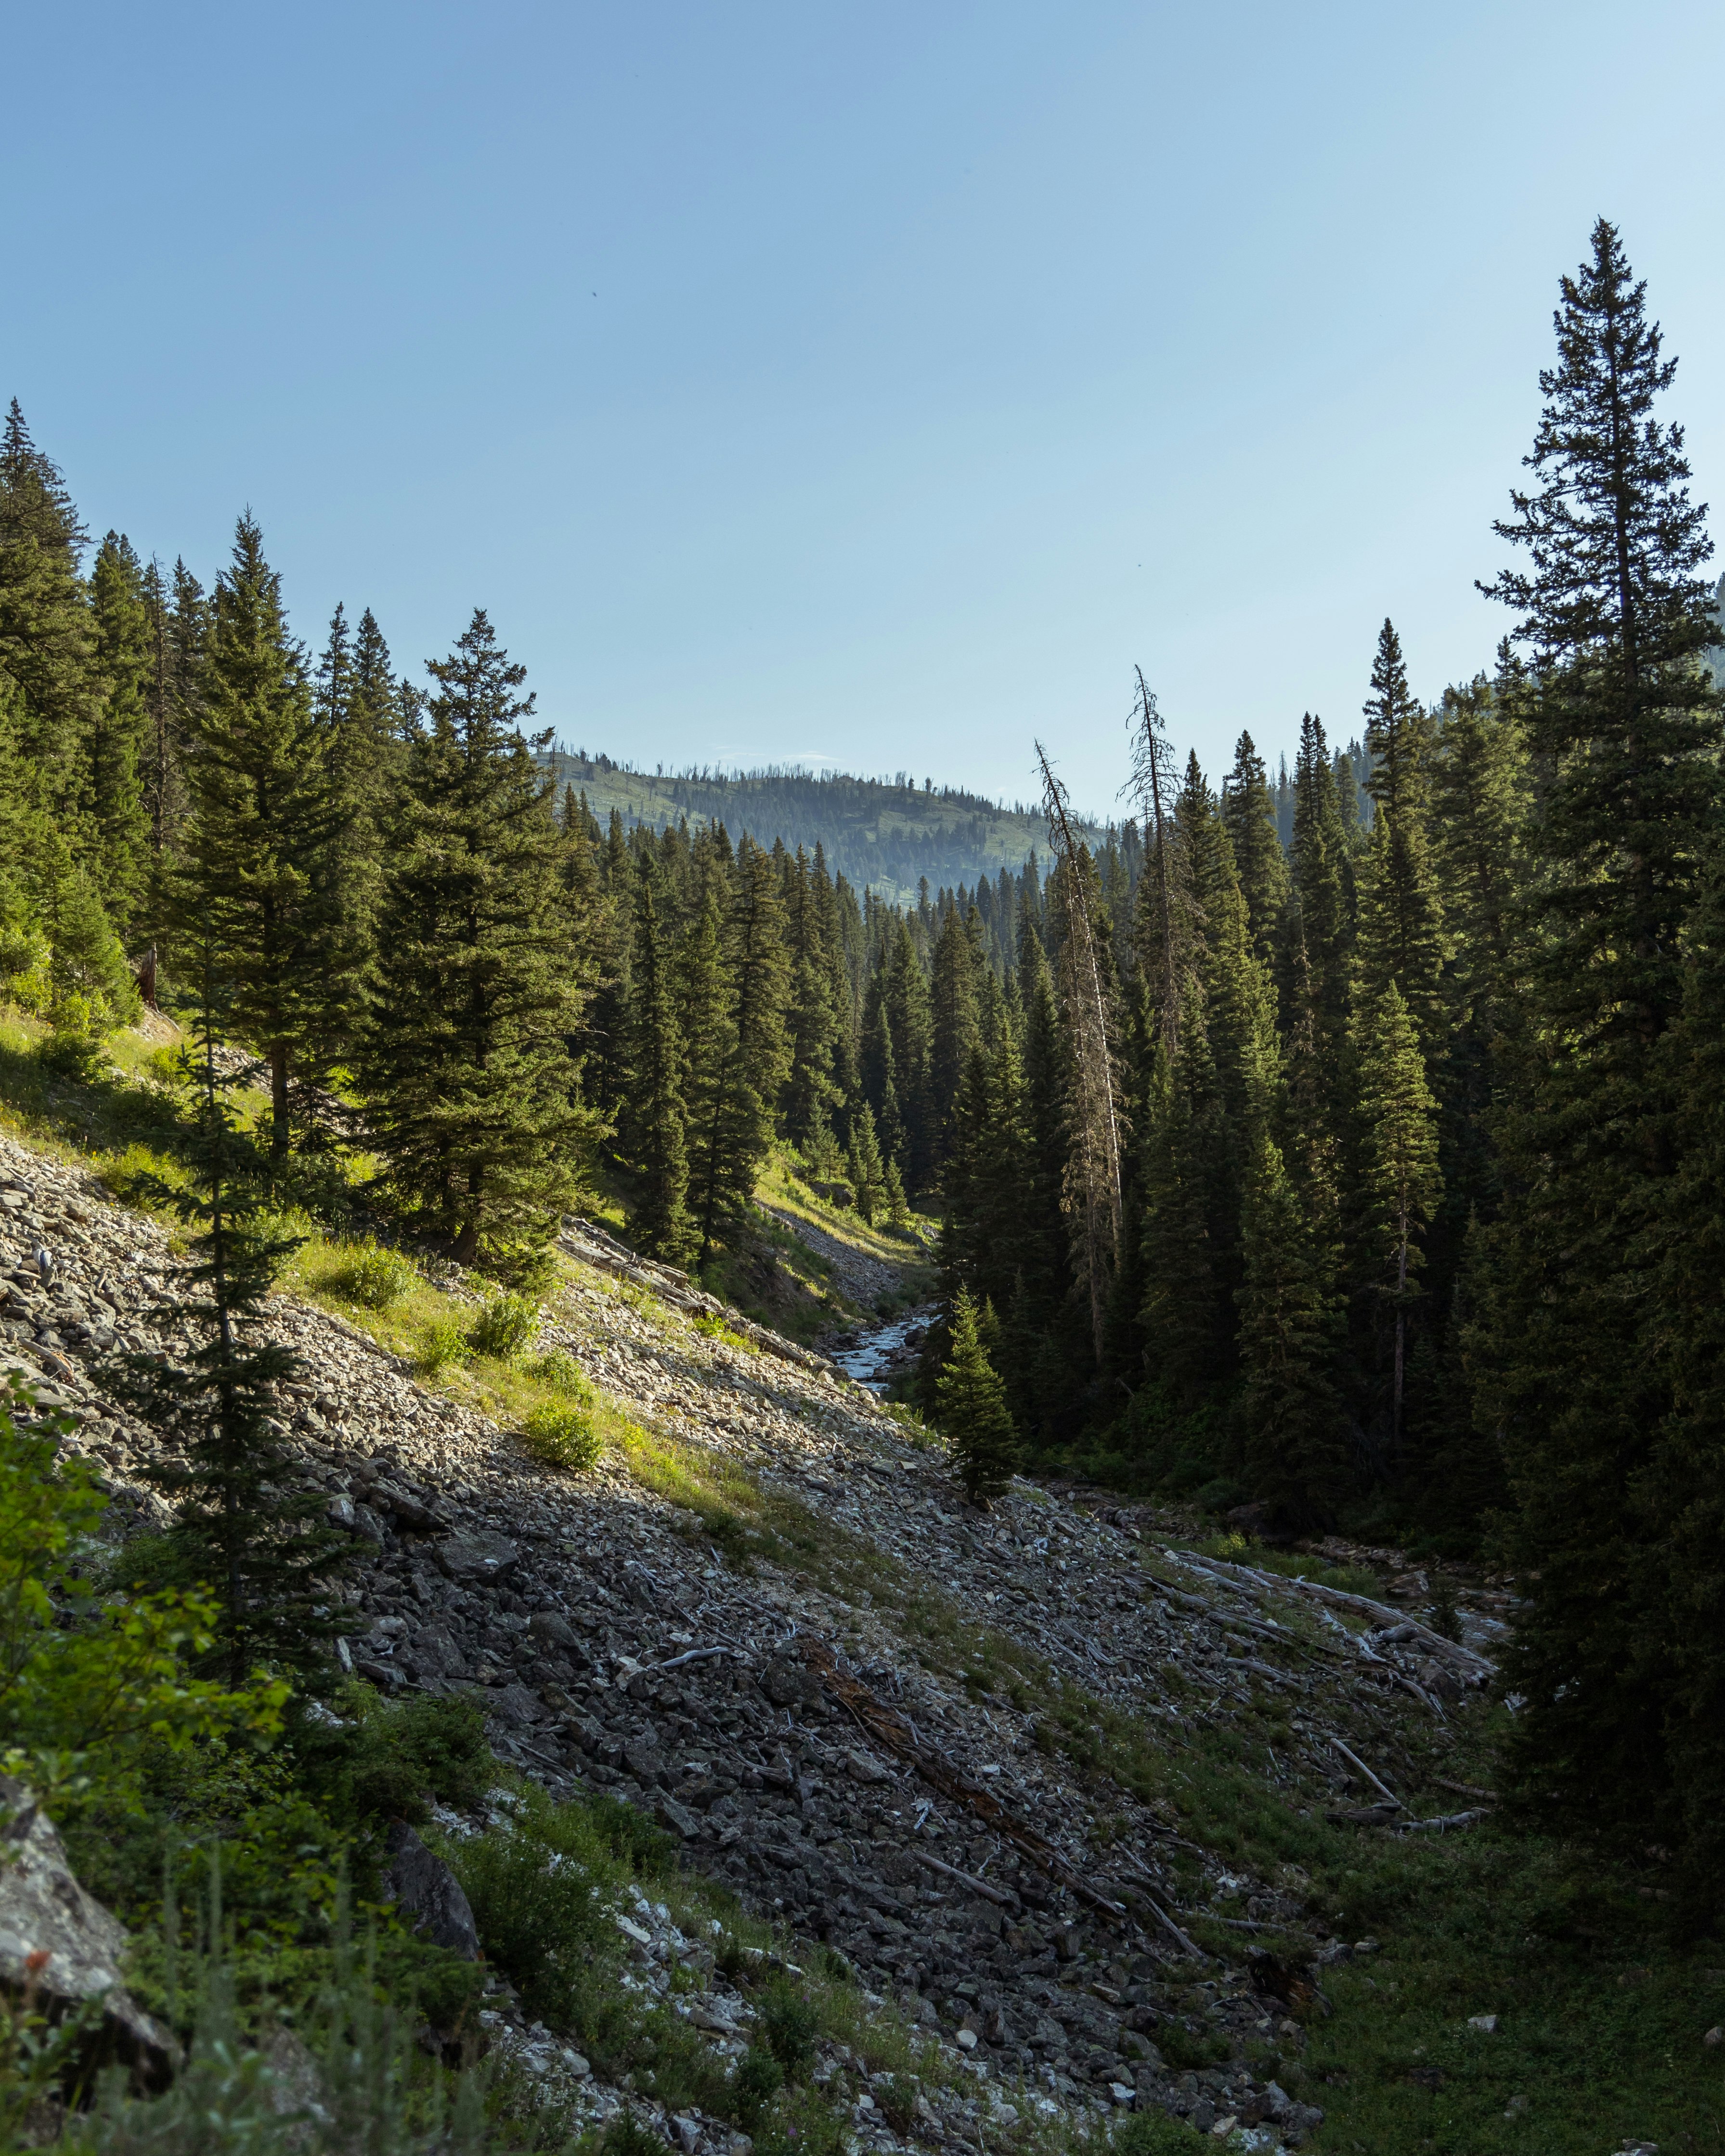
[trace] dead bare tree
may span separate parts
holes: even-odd
[[[1143,952],[1142,963],[1158,988],[1159,1034],[1170,1057],[1178,1048],[1183,1004],[1181,970],[1188,926],[1184,870],[1179,834],[1173,811],[1178,792],[1173,752],[1156,700],[1139,667],[1136,671],[1137,696],[1129,725],[1132,737],[1132,771],[1122,794],[1131,793],[1140,803],[1154,891],[1147,922],[1151,947]]]
[[[1107,1004],[1084,870],[1088,860],[1072,834],[1066,793],[1039,740],[1034,745],[1043,779],[1044,803],[1055,864],[1049,885],[1050,896],[1059,889],[1065,935],[1060,956],[1064,1004],[1072,1053],[1071,1142],[1065,1176],[1065,1204],[1078,1221],[1078,1255],[1088,1291],[1097,1360],[1104,1352],[1107,1297],[1119,1255],[1122,1209],[1119,1123]]]

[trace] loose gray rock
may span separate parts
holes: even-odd
[[[528,1727],[546,1717],[547,1710],[531,1691],[518,1682],[512,1682],[494,1689],[485,1696],[485,1707],[488,1716],[514,1727]]]
[[[389,1829],[385,1845],[393,1859],[382,1881],[386,1894],[415,1919],[413,1928],[431,1943],[454,1952],[465,1960],[477,1959],[479,1947],[475,1923],[467,1897],[454,1874],[404,1822],[398,1822]]]
[[[16,1996],[30,1990],[36,2007],[55,2022],[99,2000],[102,2016],[93,2041],[90,2064],[116,2059],[131,2066],[138,2081],[151,2088],[166,2085],[178,2062],[178,2046],[172,2035],[133,2001],[119,1979],[119,1967],[128,1936],[118,1920],[86,1893],[68,1866],[58,1833],[25,1784],[0,1775],[0,1981]]]
[[[441,1570],[451,1581],[467,1586],[501,1584],[514,1573],[520,1558],[516,1544],[500,1534],[480,1532],[446,1537],[436,1546],[435,1557]]]

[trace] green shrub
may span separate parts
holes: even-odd
[[[508,1363],[518,1357],[533,1337],[538,1321],[537,1306],[525,1296],[506,1291],[487,1299],[468,1330],[467,1341],[475,1355]]]
[[[454,1319],[441,1316],[429,1320],[421,1331],[414,1366],[420,1375],[434,1377],[449,1366],[470,1360],[472,1352],[468,1336]]]
[[[344,1246],[343,1263],[327,1280],[331,1291],[367,1309],[387,1311],[412,1291],[420,1277],[410,1262],[398,1252],[368,1240]]]
[[[483,1708],[466,1695],[418,1696],[398,1703],[382,1698],[370,1686],[357,1681],[346,1688],[340,1702],[342,1727],[306,1719],[295,1732],[294,1750],[302,1782],[316,1794],[332,1816],[357,1822],[401,1818],[416,1825],[424,1821],[433,1799],[464,1809],[476,1804],[495,1779],[495,1765],[485,1737]]]
[[[872,2093],[889,2125],[901,2137],[910,2133],[917,2115],[916,2107],[919,2087],[914,2076],[896,2072],[875,2087]]]
[[[602,1444],[586,1408],[567,1403],[545,1403],[533,1408],[526,1417],[523,1427],[530,1451],[542,1463],[578,1473],[591,1469],[601,1454]]]
[[[1168,2065],[1181,2071],[1194,2071],[1224,2062],[1230,2056],[1226,2039],[1218,2035],[1196,2035],[1175,2020],[1158,2021],[1155,2035],[1155,2043]]]
[[[53,1075],[78,1084],[90,1084],[106,1071],[108,1060],[101,1035],[78,1031],[59,1030],[44,1040],[38,1052],[43,1066]]]
[[[730,2107],[737,2124],[748,2133],[753,2131],[783,2085],[784,2072],[778,2059],[771,2051],[751,2045],[738,2062],[731,2082]]]
[[[444,1851],[468,1895],[486,1958],[515,1984],[531,2015],[578,2036],[597,2061],[614,2056],[639,2034],[639,2006],[615,1982],[613,1969],[620,1941],[604,1906],[633,1871],[665,1868],[674,1840],[629,1805],[608,1797],[560,1804],[531,1783],[521,1787],[512,1826],[453,1843]]]
[[[1115,2130],[1111,2144],[1117,2156],[1189,2156],[1205,2146],[1205,2137],[1183,2121],[1158,2107],[1132,2113]]]
[[[702,1315],[694,1320],[694,1329],[703,1336],[716,1342],[739,1351],[753,1353],[758,1352],[755,1343],[728,1326],[720,1318],[709,1315]]]
[[[788,1982],[780,1979],[768,1986],[762,1994],[757,2010],[757,2025],[770,2051],[783,2069],[787,2077],[794,2080],[813,2061],[819,2025],[814,2006]]]
[[[527,2014],[561,2030],[586,2035],[604,2033],[595,2012],[609,1986],[597,1964],[610,1929],[598,1896],[594,1866],[570,1851],[556,1850],[519,1823],[513,1830],[489,1831],[452,1845],[447,1854],[472,1907],[478,1934],[487,1959],[516,1987]]]
[[[530,1375],[583,1404],[589,1404],[593,1397],[593,1388],[578,1361],[565,1350],[553,1349],[536,1357],[529,1366]]]

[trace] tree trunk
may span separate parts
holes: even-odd
[[[288,1090],[290,1050],[286,1043],[279,1041],[271,1045],[268,1053],[270,1070],[272,1120],[270,1149],[272,1167],[278,1168],[285,1163],[289,1150],[290,1133]]]

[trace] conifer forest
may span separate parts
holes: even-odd
[[[610,1199],[630,1250],[710,1288],[760,1232],[757,1188],[776,1160],[850,1215],[925,1245],[933,1299],[918,1358],[895,1383],[904,1411],[951,1445],[968,1502],[984,1509],[1018,1472],[1188,1507],[1254,1545],[1340,1534],[1513,1578],[1499,1793],[1532,1830],[1666,1850],[1698,1930],[1725,1910],[1725,670],[1704,505],[1692,500],[1679,373],[1617,231],[1603,219],[1559,292],[1536,434],[1479,524],[1507,544],[1498,644],[1469,680],[1414,682],[1394,620],[1358,655],[1358,710],[1318,715],[1290,681],[1286,738],[1239,737],[1228,768],[1204,770],[1158,701],[1153,654],[1126,655],[1111,729],[1128,778],[1107,819],[1070,800],[1054,747],[1024,743],[1034,839],[1019,860],[913,886],[908,840],[882,891],[856,879],[858,792],[844,860],[770,822],[594,808],[599,761],[557,751],[500,611],[475,610],[439,659],[408,665],[359,594],[302,642],[261,521],[239,517],[227,562],[188,567],[167,534],[86,531],[54,455],[13,401],[0,447],[0,998],[35,1024],[44,1070],[80,1084],[148,1008],[184,1029],[203,1086],[197,1194],[176,1199],[196,1246],[214,1360],[174,1385],[134,1358],[131,1398],[167,1426],[214,1415],[175,1484],[207,1577],[239,1579],[208,1667],[239,1687],[258,1656],[285,1669],[323,1655],[325,1529],[308,1523],[291,1567],[233,1517],[268,1504],[270,1388],[291,1370],[221,1331],[260,1310],[280,1222],[359,1202],[382,1235],[472,1270],[502,1298],[538,1294],[566,1224]],[[217,1081],[239,1070],[259,1105],[240,1131]]]

